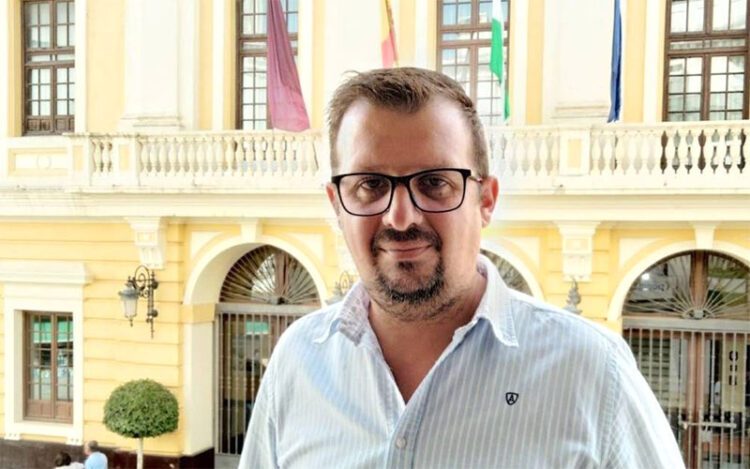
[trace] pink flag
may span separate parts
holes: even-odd
[[[268,84],[268,102],[270,114],[271,127],[284,130],[295,131],[300,131],[310,128],[309,121],[304,102],[296,66],[288,34],[283,11],[279,0],[268,0],[268,54],[267,58],[268,68],[267,76]]]

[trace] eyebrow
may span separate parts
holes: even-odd
[[[432,165],[428,167],[414,168],[404,171],[400,174],[396,174],[390,171],[386,171],[380,168],[367,166],[360,168],[351,168],[345,173],[343,171],[339,171],[338,174],[358,173],[373,173],[385,175],[390,175],[394,176],[401,175],[407,175],[430,170],[435,169],[439,169],[452,168],[455,166],[443,165]]]

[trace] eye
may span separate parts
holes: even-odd
[[[429,173],[431,174],[426,174],[417,180],[418,189],[422,191],[426,191],[433,192],[437,190],[447,189],[452,186],[451,181],[443,175],[438,173]]]
[[[382,191],[388,187],[388,181],[381,177],[376,177],[371,176],[367,177],[363,177],[357,185],[358,189],[370,191]]]
[[[426,176],[420,180],[420,185],[421,185],[433,188],[438,188],[448,184],[447,180],[439,175],[433,174]]]

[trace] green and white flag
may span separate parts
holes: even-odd
[[[503,116],[506,121],[510,115],[510,109],[508,97],[508,89],[506,80],[504,80],[504,45],[503,41],[504,19],[501,0],[492,0],[491,45],[490,70],[497,78],[500,85],[504,111]]]

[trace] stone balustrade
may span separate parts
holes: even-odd
[[[66,143],[60,148],[47,147],[35,149],[13,145],[25,139],[11,139],[4,154],[0,153],[0,187],[63,187],[68,191],[82,190],[87,192],[129,190],[144,192],[169,190],[201,192],[267,191],[280,192],[319,191],[329,174],[328,142],[321,131],[294,133],[274,131],[206,131],[150,134],[75,134],[54,138]],[[750,171],[748,167],[750,122],[730,122],[711,122],[639,124],[496,127],[487,129],[492,173],[500,178],[504,191],[523,194],[586,193],[750,193]],[[58,162],[55,171],[34,170],[53,159]]]

